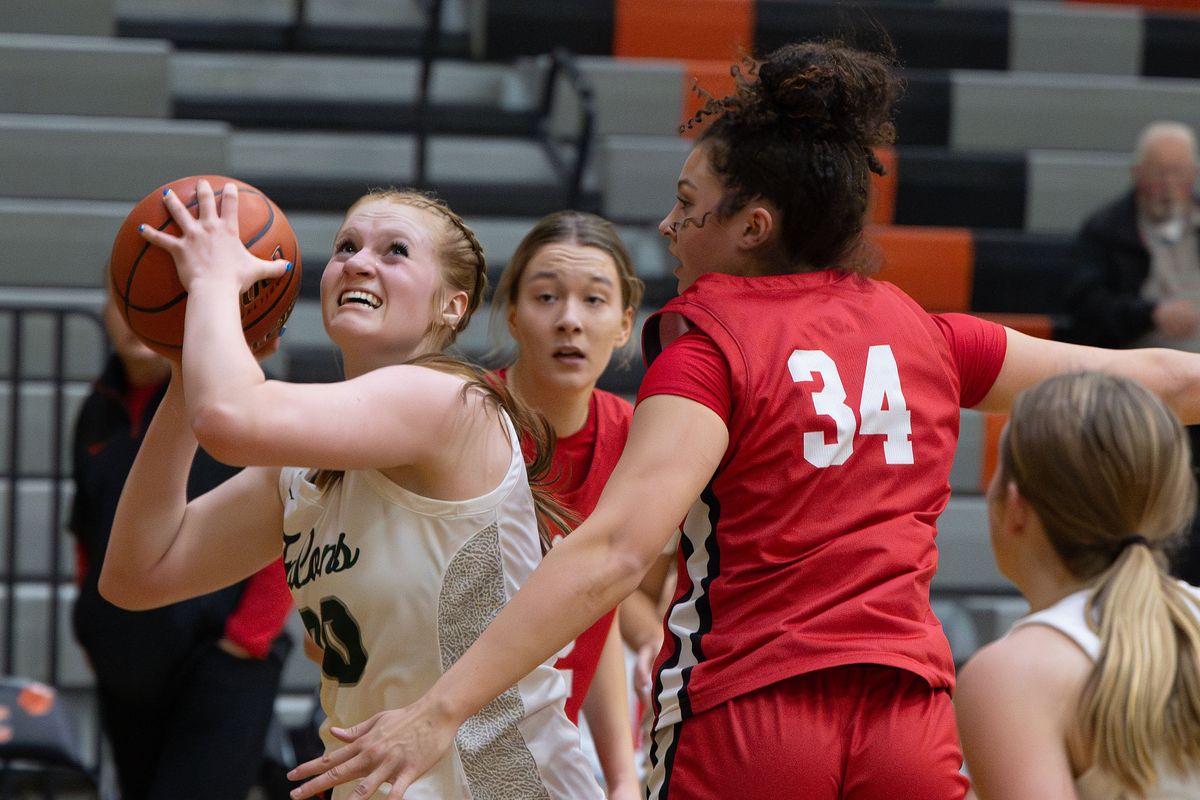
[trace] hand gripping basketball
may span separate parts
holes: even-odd
[[[225,280],[240,291],[242,328],[248,345],[257,353],[269,350],[296,302],[300,287],[299,250],[294,233],[280,209],[260,191],[242,182],[217,175],[179,179],[155,190],[136,205],[122,225],[115,240],[110,261],[110,284],[118,307],[136,335],[152,349],[174,360],[181,359],[187,295],[195,280]]]

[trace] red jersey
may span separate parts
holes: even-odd
[[[591,393],[587,420],[582,429],[571,436],[558,439],[552,458],[551,474],[553,481],[549,487],[559,502],[583,519],[593,511],[600,495],[620,456],[627,438],[632,414],[632,406],[622,398],[597,388]],[[565,709],[568,717],[577,724],[581,706],[594,677],[602,651],[615,617],[615,608],[578,636],[555,665],[567,678],[569,692]],[[506,381],[507,370],[499,370],[497,374]]]
[[[890,283],[825,270],[817,273],[747,278],[708,273],[648,321],[642,334],[649,368],[638,399],[657,394],[679,394],[710,406],[726,421],[730,442],[721,463],[685,521],[678,559],[678,587],[666,620],[666,640],[656,664],[655,701],[659,728],[743,694],[798,674],[854,663],[882,664],[914,672],[934,687],[953,687],[953,664],[949,646],[929,604],[929,583],[937,567],[936,521],[950,497],[948,478],[957,442],[960,406],[979,403],[998,375],[1006,342],[1003,327],[963,315],[932,316]],[[690,329],[673,347],[667,340]]]

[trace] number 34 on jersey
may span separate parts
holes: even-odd
[[[803,436],[803,456],[811,465],[821,468],[844,464],[853,452],[856,434],[884,437],[882,450],[887,464],[913,464],[911,413],[907,408],[895,357],[889,345],[876,345],[869,348],[857,418],[852,407],[847,405],[847,394],[836,362],[823,350],[794,350],[788,359],[787,365],[793,381],[798,384],[820,383],[822,388],[809,394],[817,414],[831,419],[836,427],[836,441],[829,442],[825,430],[807,431]]]

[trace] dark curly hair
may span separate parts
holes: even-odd
[[[687,126],[706,123],[698,144],[707,147],[711,166],[726,186],[725,196],[717,211],[722,218],[737,212],[757,197],[773,203],[780,213],[780,271],[811,271],[836,268],[867,272],[866,259],[861,257],[863,224],[868,198],[869,172],[886,173],[871,148],[894,142],[893,108],[902,91],[893,56],[854,49],[834,40],[789,44],[758,60],[747,58],[732,70],[737,85],[733,96],[710,98]]]

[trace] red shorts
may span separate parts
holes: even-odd
[[[970,783],[960,771],[962,758],[951,698],[947,690],[933,690],[920,676],[898,669],[874,665],[850,665],[796,676],[736,698],[655,733],[650,753],[651,769],[647,777],[649,800],[727,800],[731,798],[803,798],[807,800],[962,800]]]

